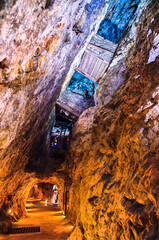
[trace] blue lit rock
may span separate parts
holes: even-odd
[[[48,157],[46,142],[49,138],[49,131],[54,113],[53,109],[60,92],[62,83],[75,56],[84,45],[85,40],[93,30],[96,23],[96,19],[106,1],[64,1],[48,1],[26,1],[19,0],[15,1],[1,1],[0,8],[1,23],[0,56],[0,115],[1,119],[0,140],[1,157],[0,166],[0,230],[7,230],[11,220],[8,213],[8,209],[12,208],[16,220],[25,213],[25,201],[32,186],[39,182],[49,182],[58,186],[60,204],[62,204],[62,195],[64,191],[65,179],[69,192],[68,211],[70,219],[75,223],[75,228],[69,240],[95,240],[126,239],[145,240],[158,238],[158,184],[159,168],[158,164],[159,152],[158,138],[159,134],[159,106],[158,99],[159,91],[158,87],[159,79],[158,39],[159,5],[158,1],[141,0],[141,4],[135,13],[131,28],[122,39],[106,74],[100,79],[97,91],[97,106],[88,109],[82,113],[73,130],[72,145],[67,160],[62,166],[56,163],[59,168],[55,169],[54,164],[56,160]],[[75,94],[70,91],[68,95],[75,101]],[[121,10],[120,3],[116,8]],[[90,89],[88,82],[85,87]],[[71,87],[77,89],[77,85]],[[64,171],[67,166],[68,172]]]
[[[117,44],[125,31],[126,28],[129,23],[129,22],[133,17],[137,8],[138,4],[141,1],[139,0],[116,0],[110,2],[109,7],[107,11],[106,16],[101,23],[97,34],[98,34],[106,39],[107,39]]]
[[[73,75],[67,88],[68,91],[71,91],[79,94],[84,96],[85,94],[84,95],[84,90],[87,90],[89,95],[89,99],[90,98],[92,97],[92,93],[91,95],[93,81],[90,80],[80,73],[76,71],[75,72]],[[94,91],[96,91],[97,84],[95,82],[94,85]]]

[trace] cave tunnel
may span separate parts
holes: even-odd
[[[32,202],[35,198],[35,201],[42,201],[42,204],[44,204],[44,206],[50,205],[54,205],[58,206],[58,189],[56,185],[48,183],[37,183],[39,184],[35,184],[31,189],[29,193],[26,205],[26,207],[28,202]]]
[[[5,0],[0,2],[0,138],[0,239],[9,240],[45,239],[70,240],[159,240],[159,232],[159,107],[159,0],[153,0],[53,0],[34,0]]]

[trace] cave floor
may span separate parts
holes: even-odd
[[[43,206],[45,205],[44,201],[42,202],[37,201],[36,203],[35,200],[33,204],[29,203],[29,208],[27,205],[27,212],[28,212],[27,216],[22,219],[18,222],[14,223],[13,226],[14,228],[27,227],[35,227],[40,226],[40,232],[38,233],[27,233],[23,234],[5,235],[0,235],[0,239],[9,240],[30,240],[34,239],[39,240],[43,239],[44,240],[54,240],[52,239],[61,240],[66,240],[69,236],[73,229],[73,225],[69,222],[69,220],[62,215],[62,211],[60,211],[58,207],[52,206]]]

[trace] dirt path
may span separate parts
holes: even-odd
[[[19,222],[15,223],[13,227],[17,228],[24,227],[34,227],[40,226],[40,233],[28,233],[24,234],[6,235],[0,235],[0,239],[7,240],[35,240],[55,240],[53,239],[60,240],[66,240],[69,236],[73,229],[73,225],[62,215],[62,211],[59,211],[58,207],[49,206],[45,207],[43,202],[40,207],[40,203],[36,204],[34,201],[34,204],[29,206],[28,208],[28,212],[27,217],[23,218]]]

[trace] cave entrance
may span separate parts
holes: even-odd
[[[35,184],[31,189],[29,193],[28,198],[26,202],[26,209],[35,208],[39,208],[50,207],[52,206],[58,209],[59,207],[58,193],[58,189],[56,185],[55,184],[47,183],[37,183],[39,184]]]

